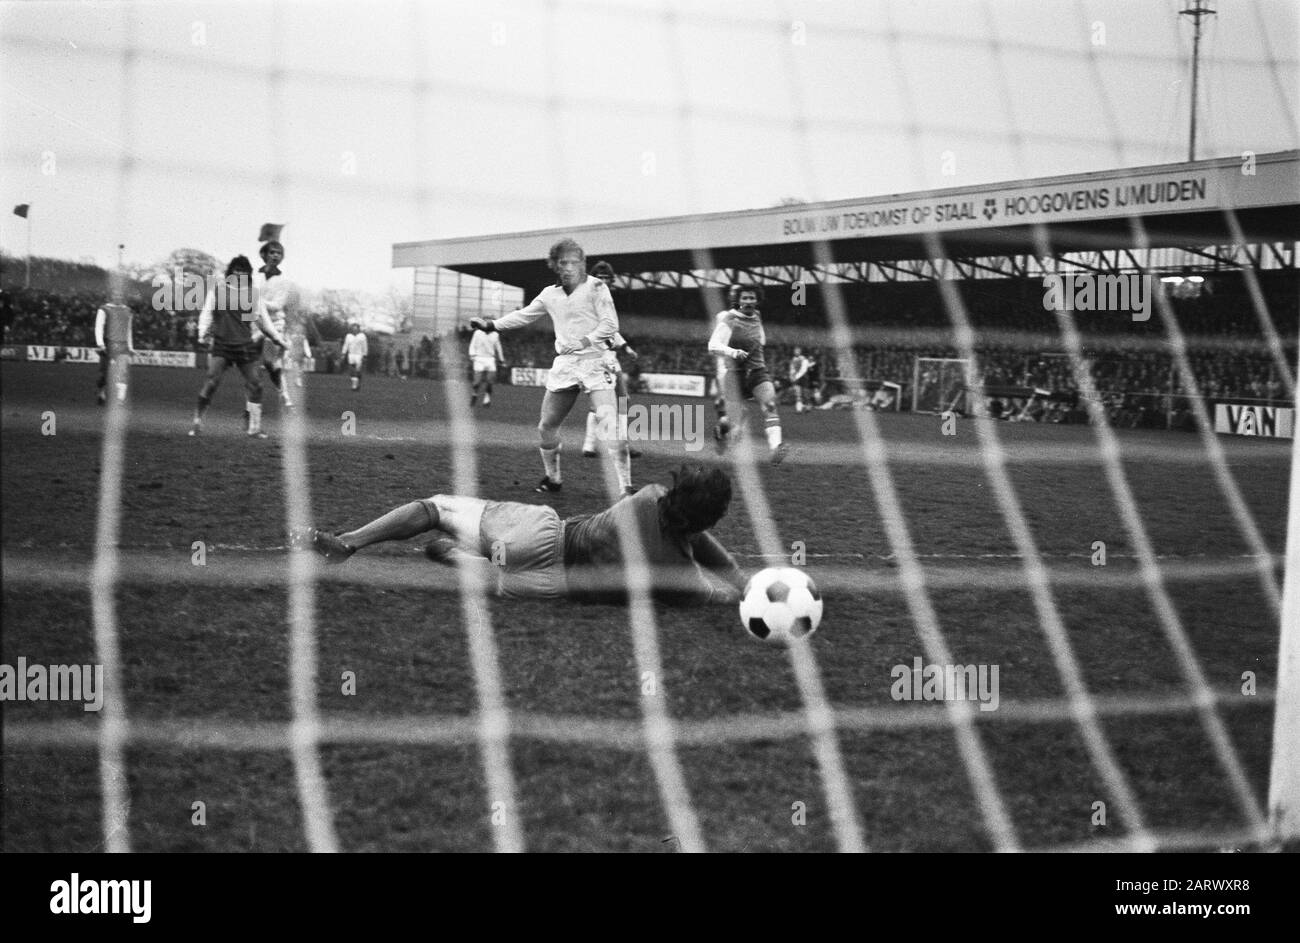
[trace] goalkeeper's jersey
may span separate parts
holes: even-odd
[[[614,588],[626,582],[621,534],[639,542],[645,558],[652,594],[659,600],[681,603],[708,601],[715,591],[703,568],[714,571],[721,578],[734,584],[740,572],[735,562],[718,541],[705,531],[678,542],[665,532],[660,524],[659,499],[668,492],[664,485],[649,485],[604,511],[566,519],[564,536],[566,575],[569,595],[582,600],[620,602],[626,599],[626,590]]]

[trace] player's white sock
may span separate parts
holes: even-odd
[[[262,406],[260,403],[254,403],[250,402],[246,404],[249,416],[248,434],[259,434],[261,430]]]
[[[631,462],[626,441],[614,439],[606,443],[606,447],[614,463],[619,485],[620,491],[625,490],[632,485],[631,474]]]
[[[557,484],[561,483],[561,471],[560,454],[562,446],[558,445],[551,450],[544,447],[539,448],[547,477]]]
[[[770,449],[776,449],[782,442],[782,432],[779,417],[773,416],[766,419],[766,426],[765,430],[766,436]]]
[[[597,421],[596,416],[594,412],[589,411],[587,414],[586,431],[582,448],[584,453],[596,451]]]
[[[288,388],[288,384],[284,384],[281,389],[280,392],[283,404],[287,407],[293,408],[293,403]]]

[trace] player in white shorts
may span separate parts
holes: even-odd
[[[609,289],[602,280],[587,275],[584,250],[576,241],[566,238],[554,243],[549,252],[550,267],[559,277],[559,283],[545,288],[529,305],[494,320],[480,317],[470,319],[471,327],[489,332],[521,328],[549,313],[554,326],[556,354],[549,376],[538,425],[540,450],[545,474],[535,491],[552,494],[562,488],[560,427],[583,391],[590,395],[597,412],[598,435],[612,459],[621,491],[633,494],[628,445],[617,436],[616,377],[604,359],[605,349],[618,330],[617,316]]]
[[[359,391],[363,365],[368,352],[368,342],[365,334],[361,332],[359,324],[354,323],[349,327],[350,333],[343,339],[342,350],[342,357],[349,367],[351,386],[352,391]]]
[[[608,342],[609,346],[604,355],[607,367],[615,375],[616,381],[615,392],[620,408],[624,408],[628,402],[629,389],[618,354],[625,354],[634,361],[639,355],[619,332]],[[590,406],[587,418],[587,424],[582,451],[583,457],[595,457],[599,454],[597,450],[598,424],[594,401]],[[591,267],[590,275],[603,280],[613,295],[615,272],[609,263],[600,260]],[[634,459],[640,457],[641,453],[629,444],[628,449],[629,457]]]
[[[297,328],[297,304],[298,292],[295,286],[285,278],[279,267],[284,257],[284,246],[277,240],[269,240],[258,250],[264,264],[254,276],[254,286],[264,301],[268,315],[276,328],[286,339],[290,339],[290,321]],[[254,342],[261,346],[261,364],[279,394],[284,407],[292,408],[293,404],[285,375],[285,368],[297,365],[297,353],[304,345],[292,337],[290,348],[282,349],[265,337],[255,324],[253,331]]]
[[[469,344],[468,353],[471,360],[473,375],[473,392],[470,403],[471,407],[476,405],[481,388],[483,392],[482,406],[490,407],[492,388],[496,378],[497,364],[505,362],[499,335],[479,330],[475,330]]]

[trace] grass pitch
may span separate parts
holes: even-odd
[[[127,753],[132,848],[147,851],[303,851],[308,846],[283,724],[290,719],[284,495],[276,406],[268,406],[269,441],[241,435],[241,386],[228,374],[200,439],[185,436],[201,372],[136,368],[126,455],[118,606],[127,710],[134,737]],[[332,734],[321,750],[331,814],[345,851],[491,850],[491,801],[472,722],[479,701],[455,584],[411,544],[370,548],[341,568],[323,570],[316,591],[317,705]],[[923,655],[848,412],[784,413],[785,434],[796,450],[783,466],[758,468],[783,546],[803,540],[828,608],[812,645],[827,694],[843,720],[838,739],[867,845],[878,851],[983,851],[994,847],[941,704],[894,701],[891,668]],[[1000,666],[1000,709],[976,714],[975,727],[1022,847],[1098,847],[1129,830],[1065,709],[1063,687],[981,463],[973,419],[945,438],[938,417],[885,413],[876,416],[928,589],[956,663]],[[1177,704],[1190,690],[1158,622],[1089,428],[999,423],[1010,471],[1088,688],[1106,709],[1101,723],[1151,828],[1184,837],[1189,848],[1236,844],[1248,820],[1196,714]],[[509,746],[525,843],[530,850],[670,851],[676,848],[640,735],[641,691],[626,608],[493,599],[490,609],[513,731]],[[710,850],[823,851],[837,847],[791,666],[783,651],[748,640],[731,608],[656,609],[664,672],[658,689],[684,738],[677,753]],[[93,406],[94,367],[7,362],[3,368],[3,663],[94,664],[90,592],[103,412]],[[1246,543],[1194,435],[1122,430],[1123,464],[1174,604],[1257,802],[1265,802],[1279,633]],[[450,489],[453,449],[477,449],[480,495],[531,502],[541,465],[534,445],[540,390],[499,387],[491,409],[474,411],[477,442],[450,442],[442,384],[369,377],[356,395],[341,376],[310,376],[310,503],[319,526],[352,527],[399,503]],[[2,843],[10,851],[88,851],[102,846],[95,714],[69,703],[6,703]],[[1220,438],[1229,466],[1271,555],[1283,553],[1290,443]],[[565,491],[545,500],[567,516],[606,504],[597,462],[579,457],[582,413],[575,411],[566,428]],[[741,494],[716,532],[750,570],[765,564]],[[648,443],[634,470],[637,484],[663,480],[682,459],[718,459],[671,442]],[[1242,695],[1243,672],[1254,672],[1259,693]],[[193,542],[204,541],[207,564],[193,566]],[[355,413],[356,435],[343,435],[343,411]],[[1093,566],[1096,540],[1106,543],[1106,566]],[[206,825],[192,824],[194,802],[205,802]],[[355,672],[356,694],[343,694],[343,672]],[[44,413],[55,414],[56,435],[42,435]],[[1095,825],[1096,801],[1108,804],[1107,824]]]

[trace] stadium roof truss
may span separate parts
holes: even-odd
[[[1241,158],[1225,158],[850,200],[493,235],[394,244],[393,266],[423,270],[438,268],[535,292],[550,280],[544,261],[550,244],[567,235],[580,241],[591,259],[605,259],[616,269],[620,286],[629,290],[682,289],[718,290],[736,283],[766,285],[903,282],[990,278],[1030,278],[1080,272],[1208,273],[1241,269],[1295,269],[1300,226],[1300,149]],[[946,257],[932,258],[928,238],[938,234]],[[833,262],[819,262],[826,254],[818,244],[829,247]],[[1053,248],[1050,257],[1036,251],[1043,243]]]

